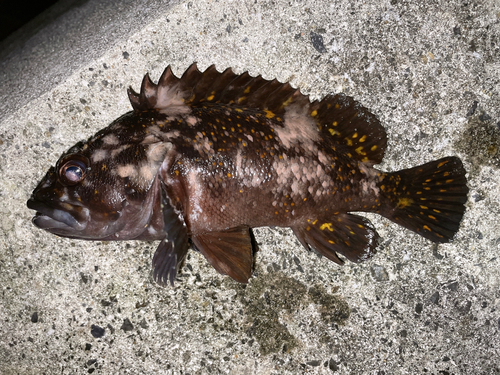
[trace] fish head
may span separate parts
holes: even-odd
[[[140,125],[141,120],[130,115],[118,120],[104,131],[98,133],[87,141],[78,143],[62,155],[54,167],[51,167],[33,192],[27,203],[28,207],[36,211],[33,221],[34,225],[58,236],[91,240],[126,240],[144,236],[144,231],[150,224],[156,207],[160,205],[161,195],[159,189],[158,172],[167,152],[171,147],[171,143],[161,141],[147,133],[143,134],[131,125],[131,121]],[[161,228],[162,222],[155,225]]]
[[[98,163],[92,163],[88,145],[78,143],[67,152],[61,156],[55,166],[51,167],[35,189],[27,203],[29,208],[35,210],[36,214],[32,220],[35,226],[60,236],[73,238],[94,239],[104,238],[120,230],[122,224],[119,220],[126,201],[123,189],[117,189],[115,185],[113,189],[109,189],[110,177],[98,170]]]

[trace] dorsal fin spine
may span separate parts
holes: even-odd
[[[386,133],[376,117],[353,99],[342,94],[328,95],[321,100],[310,101],[309,96],[302,94],[299,89],[294,88],[288,83],[281,83],[277,79],[267,80],[260,75],[253,77],[247,72],[235,74],[230,67],[221,72],[217,71],[213,64],[202,73],[194,62],[178,79],[172,72],[170,65],[165,69],[157,84],[153,83],[147,73],[144,77],[139,95],[131,89],[128,90],[130,101],[135,111],[142,111],[154,109],[165,109],[186,106],[193,108],[202,103],[233,105],[265,112],[267,118],[284,119],[284,126],[289,121],[316,124],[318,130],[329,148],[338,145],[345,148],[346,155],[371,165],[381,162],[386,146]]]

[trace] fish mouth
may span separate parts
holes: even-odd
[[[39,228],[46,230],[52,233],[64,235],[83,231],[86,227],[86,220],[79,221],[75,216],[67,211],[69,210],[78,208],[81,211],[88,211],[82,207],[76,206],[70,204],[64,203],[64,207],[59,208],[50,206],[45,203],[32,198],[27,201],[28,208],[36,211],[36,213],[32,220],[33,224]],[[83,216],[88,216],[84,214]]]

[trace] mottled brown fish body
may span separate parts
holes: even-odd
[[[178,191],[169,191],[169,196],[180,197],[186,196],[181,206],[191,234],[219,231],[242,225],[253,227],[265,225],[290,226],[303,222],[304,218],[317,217],[321,211],[333,213],[337,211],[344,212],[348,210],[376,210],[376,187],[380,174],[366,166],[362,172],[357,163],[330,148],[327,152],[314,149],[315,145],[308,145],[314,151],[308,152],[299,146],[296,151],[284,146],[273,129],[284,128],[283,121],[274,120],[269,113],[253,111],[208,104],[201,111],[193,110],[192,114],[198,119],[203,132],[194,125],[191,136],[183,139],[187,146],[168,167],[161,170],[163,180],[168,181],[167,186],[182,186]],[[164,125],[171,130],[176,127],[168,122]],[[199,144],[198,149],[191,149],[193,144]],[[299,145],[313,141],[306,139]],[[184,122],[181,126],[186,134]],[[217,123],[230,125],[221,125],[217,128]]]
[[[86,239],[116,240],[137,239],[162,240],[153,259],[154,277],[159,283],[172,282],[191,244],[200,251],[218,271],[244,283],[251,277],[255,247],[251,228],[258,226],[291,227],[302,244],[340,264],[344,261],[337,254],[357,263],[375,254],[378,235],[368,219],[349,213],[355,211],[376,212],[436,242],[448,242],[459,228],[468,192],[463,166],[457,157],[449,157],[414,168],[393,173],[383,173],[372,166],[381,162],[387,144],[385,131],[375,116],[351,98],[341,95],[329,95],[322,100],[313,102],[289,85],[243,74],[237,76],[229,69],[220,73],[212,66],[202,73],[193,64],[179,80],[168,67],[156,86],[146,75],[139,94],[130,90],[129,95],[134,111],[123,116],[84,143],[79,143],[64,154],[34,191],[27,205],[36,210],[35,225],[61,236]]]

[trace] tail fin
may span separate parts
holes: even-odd
[[[448,157],[416,167],[386,174],[379,184],[381,195],[381,207],[379,213],[385,217],[435,242],[449,242],[458,230],[465,210],[464,204],[467,200],[468,188],[466,184],[465,170],[460,159],[456,157]]]

